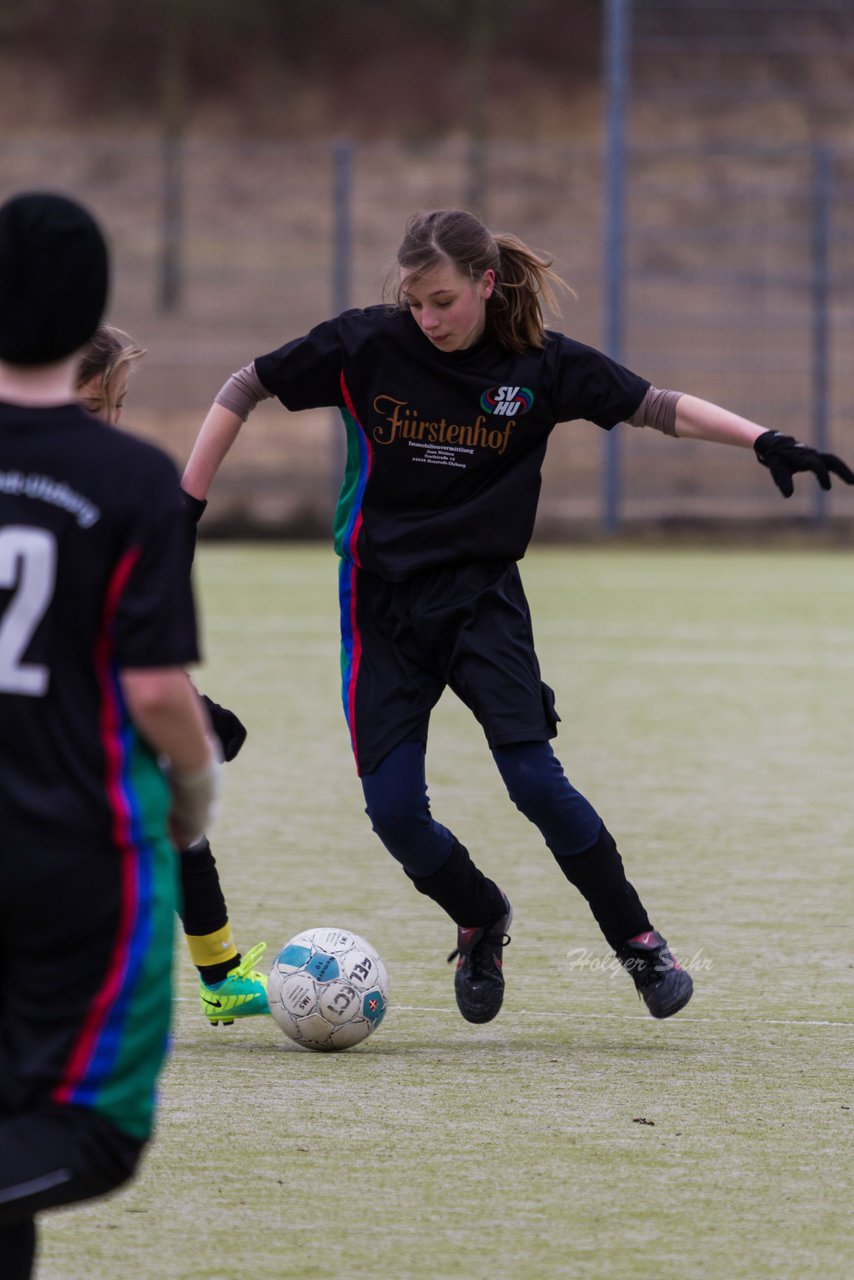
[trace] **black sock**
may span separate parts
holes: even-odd
[[[5,1280],[30,1280],[33,1270],[36,1252],[36,1231],[34,1219],[0,1226],[0,1258],[3,1264],[2,1274]]]
[[[181,917],[184,933],[192,935],[203,936],[214,933],[225,927],[228,921],[227,909],[214,857],[207,839],[203,837],[199,843],[182,852],[179,859],[182,896]]]
[[[234,945],[225,902],[214,857],[208,841],[204,836],[201,841],[181,853],[179,858],[182,896],[181,919],[193,961],[203,981],[210,987],[221,981],[239,964],[241,957]],[[217,959],[224,949],[227,958]]]
[[[563,874],[585,897],[598,924],[610,946],[617,952],[627,940],[653,928],[636,891],[626,877],[622,860],[612,837],[603,824],[597,841],[587,850],[582,853],[556,860]]]
[[[507,909],[503,895],[497,885],[480,871],[472,861],[467,850],[455,838],[450,855],[438,870],[425,877],[411,877],[416,889],[436,902],[458,926],[473,928],[491,924],[505,914]]]
[[[200,977],[208,986],[213,986],[225,979],[231,971],[239,965],[242,956],[238,953],[234,957],[215,965],[197,966]]]

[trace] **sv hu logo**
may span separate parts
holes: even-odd
[[[526,387],[510,386],[503,386],[489,389],[481,395],[480,406],[487,413],[498,416],[517,416],[525,413],[531,409],[534,399],[532,391]]]

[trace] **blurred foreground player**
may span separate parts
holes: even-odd
[[[266,974],[254,968],[266,949],[266,943],[258,943],[243,955],[237,950],[216,862],[206,835],[202,835],[191,847],[181,850],[180,868],[181,886],[179,909],[190,956],[199,973],[200,1008],[212,1025],[227,1025],[247,1017],[268,1014]],[[101,324],[85,347],[77,369],[76,391],[85,408],[117,426],[121,417],[131,374],[146,351],[127,333],[111,325]],[[229,762],[239,753],[248,732],[235,713],[202,695],[224,761]],[[192,569],[199,504],[184,495],[187,512],[187,575]]]
[[[0,883],[0,1272],[5,1280],[26,1280],[33,1272],[38,1212],[109,1193],[133,1175],[152,1130],[155,1086],[164,1062],[169,1028],[174,917],[178,885],[176,846],[191,843],[211,822],[218,777],[205,712],[183,666],[198,659],[194,605],[181,551],[185,520],[174,466],[162,451],[98,422],[78,404],[74,387],[79,354],[101,319],[108,291],[108,255],[101,231],[85,209],[60,195],[26,192],[0,206]]]

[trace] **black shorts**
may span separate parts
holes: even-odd
[[[372,772],[398,743],[412,740],[426,742],[430,713],[447,686],[469,707],[483,728],[490,747],[554,738],[558,721],[552,690],[542,683],[534,645],[529,609],[516,562],[478,564],[425,571],[403,582],[390,583],[342,561],[340,583],[343,701],[359,775]]]
[[[90,1108],[131,1137],[145,1141],[151,1132],[157,1080],[166,1055],[171,1013],[174,921],[178,898],[177,857],[165,836],[148,835],[121,847],[106,837],[60,830],[46,823],[43,827],[3,825],[0,835],[0,1029],[0,1120],[52,1105]]]

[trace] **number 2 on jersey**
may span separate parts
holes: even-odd
[[[50,532],[38,528],[11,525],[0,529],[0,590],[12,590],[5,607],[0,606],[0,692],[42,696],[48,691],[49,671],[47,665],[23,662],[23,656],[52,599],[55,583],[57,551],[55,538]]]

